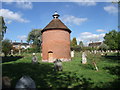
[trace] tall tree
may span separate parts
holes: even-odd
[[[82,41],[80,41],[79,44],[80,47],[83,47],[84,45]]]
[[[117,49],[118,49],[119,44],[118,46],[119,38],[118,40],[119,36],[119,32],[115,31],[117,30],[114,30],[110,31],[108,34],[107,32],[104,38],[104,42],[108,47],[109,45],[109,48],[114,50]]]
[[[33,43],[33,44],[37,51],[38,50],[39,52],[40,49],[42,40],[41,39],[41,29],[33,29],[28,35],[27,42],[32,43]]]
[[[6,26],[4,20],[4,19],[1,15],[0,18],[0,40],[2,40],[4,36],[4,35],[6,32],[7,27]]]
[[[4,20],[4,19],[1,15],[0,18],[0,55],[2,51],[2,42],[4,35],[6,32],[7,27],[6,26]]]
[[[74,37],[71,42],[71,46],[73,47],[77,45],[77,41],[75,37]]]
[[[9,54],[12,48],[12,44],[11,44],[10,40],[6,39],[2,41],[2,51],[6,57],[8,54]]]

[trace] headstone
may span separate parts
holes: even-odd
[[[19,48],[19,55],[21,55],[21,50]]]
[[[62,71],[62,61],[58,59],[57,58],[54,62],[54,67],[55,71]]]
[[[3,76],[2,79],[2,87],[3,89],[6,88],[11,88],[11,79],[7,76]],[[6,89],[6,90],[7,90],[8,89]]]
[[[33,53],[32,62],[33,64],[38,63],[38,60],[36,55],[34,54],[36,53]]]
[[[94,50],[94,54],[98,53],[96,52],[98,51]]]
[[[86,64],[87,63],[87,59],[86,56],[87,56],[85,52],[83,52],[82,55],[82,64]]]
[[[13,50],[11,50],[11,54],[13,57]]]
[[[74,57],[74,51],[71,51],[71,57]]]
[[[119,51],[116,50],[115,52],[117,53]]]
[[[21,88],[24,88],[24,90],[28,90],[31,89],[31,90],[36,88],[36,86],[34,80],[32,80],[32,78],[28,76],[22,76],[18,82],[17,83],[15,87],[16,89],[17,87],[17,90]]]

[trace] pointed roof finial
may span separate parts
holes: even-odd
[[[57,12],[56,10],[53,16],[52,14],[53,18],[57,19],[55,18],[58,18],[60,16]]]

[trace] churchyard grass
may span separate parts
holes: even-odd
[[[101,56],[99,53],[95,55],[88,53],[87,54],[87,64],[84,64],[84,66],[81,62],[81,53],[79,52],[75,52],[75,57],[71,59],[73,60],[68,62],[63,62],[63,71],[61,72],[55,72],[53,68],[55,68],[54,67],[53,63],[49,63],[41,62],[40,52],[36,54],[38,58],[39,62],[39,64],[31,64],[32,54],[23,53],[25,54],[21,55],[24,57],[15,57],[15,60],[14,57],[7,57],[3,59],[2,68],[2,75],[10,77],[12,80],[12,87],[15,87],[15,84],[22,75],[28,75],[35,81],[37,88],[44,88],[42,87],[51,88],[49,87],[58,88],[77,88],[110,88],[114,87],[113,88],[117,87],[118,89],[119,85],[118,84],[120,83],[119,78],[119,67],[120,60],[119,62],[120,57],[117,57],[115,53],[110,53],[105,57],[106,56]],[[95,61],[98,68],[98,71],[96,71],[94,65],[93,66],[93,61]]]

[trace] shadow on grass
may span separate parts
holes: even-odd
[[[24,57],[22,56],[5,56],[7,57],[2,57],[2,63],[14,61],[16,61]]]
[[[102,69],[108,70],[108,71],[110,74],[119,76],[120,74],[120,66],[116,66],[114,67],[105,67]]]
[[[14,88],[17,81],[24,75],[28,75],[35,81],[37,88],[91,88],[91,86],[93,83],[92,84],[91,79],[87,79],[82,76],[78,76],[76,73],[68,72],[63,72],[65,71],[59,72],[55,72],[53,69],[53,64],[48,63],[38,64],[23,63],[20,63],[16,64],[4,64],[2,70],[3,68],[3,74],[1,75],[6,76],[7,76],[11,78],[12,80],[12,87]]]
[[[109,73],[113,75],[117,75],[118,77],[118,79],[116,79],[112,82],[107,83],[104,87],[107,88],[119,88],[120,90],[120,66],[115,66],[113,67],[105,67],[102,69],[108,70]]]
[[[120,63],[120,56],[104,56],[104,58],[108,59],[113,62],[117,62]]]

